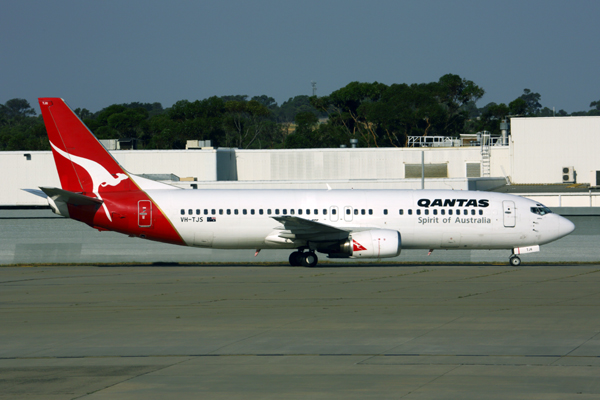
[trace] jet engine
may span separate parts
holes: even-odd
[[[382,258],[395,257],[399,255],[401,251],[401,236],[400,232],[393,230],[369,230],[352,233],[349,238],[339,244],[339,247],[334,250],[329,248],[328,252],[328,258]]]

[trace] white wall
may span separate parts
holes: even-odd
[[[590,183],[590,171],[595,170],[600,170],[600,158],[598,154],[600,150],[600,117],[587,117],[511,118],[511,133],[513,145],[512,179],[514,183],[562,183],[562,167],[574,166],[577,176],[577,183]]]
[[[237,150],[238,181],[300,180],[379,179],[405,179],[405,164],[421,164],[421,152],[425,150],[425,164],[448,163],[448,177],[453,178],[466,178],[466,162],[481,162],[480,147],[463,147],[461,148],[378,148],[336,149],[263,150]],[[492,176],[502,176],[501,165],[508,169],[510,152],[508,147],[492,148],[491,165]]]
[[[60,187],[60,183],[51,151],[12,151],[10,152],[0,152],[0,206],[7,205],[48,205],[46,200],[21,190],[22,188],[37,189],[41,186],[54,187]],[[196,177],[200,181],[217,181],[217,165],[216,158],[217,150],[183,150],[153,151],[123,150],[110,152],[113,156],[126,170],[134,174],[151,174],[172,173],[180,177]],[[27,160],[24,154],[30,154],[31,159]]]
[[[398,182],[405,177],[405,164],[420,164],[422,149],[390,148],[375,149],[360,148],[356,149],[261,150],[205,150],[156,150],[152,151],[130,150],[119,150],[110,152],[126,170],[134,174],[174,174],[180,177],[196,177],[199,182],[216,182],[219,175],[219,180],[235,179],[236,171],[226,169],[236,169],[238,182],[259,181],[277,181],[282,182],[313,181],[332,182],[341,187],[384,188],[420,188],[420,180]],[[0,205],[46,205],[45,199],[37,197],[19,189],[24,188],[36,189],[40,186],[61,187],[51,152],[24,152],[0,152],[0,179]],[[425,148],[425,163],[448,163],[448,176],[460,181],[442,183],[429,179],[426,188],[451,187],[457,189],[466,189],[466,162],[481,162],[480,147],[464,147],[460,148]],[[508,170],[509,148],[492,148],[491,165],[492,176],[502,176],[500,165]],[[30,160],[26,160],[25,153],[32,155]],[[217,166],[221,169],[218,175]],[[323,186],[317,182],[317,187]]]

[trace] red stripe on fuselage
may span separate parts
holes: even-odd
[[[70,217],[85,223],[94,228],[100,228],[155,241],[187,246],[187,245],[166,216],[153,200],[144,191],[136,190],[135,191],[103,193],[102,196],[106,207],[113,221],[108,220],[103,206],[77,206],[69,205]],[[138,218],[138,203],[144,200],[148,201],[152,204],[151,217],[151,226],[146,222],[141,227]]]

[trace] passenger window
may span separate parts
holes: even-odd
[[[386,209],[384,209],[383,212],[384,215],[388,215],[388,210]]]
[[[445,210],[443,209],[441,210],[440,211],[441,215],[445,215]]]
[[[399,215],[403,215],[404,213],[403,214],[403,209],[399,209]]]
[[[192,215],[193,214],[193,210],[191,209],[189,209],[188,212],[189,215]]]
[[[368,210],[369,215],[373,215],[373,210],[371,209]]]
[[[204,209],[204,215],[208,215],[208,209]]]
[[[255,215],[255,210],[253,209],[251,209],[250,213],[252,214],[250,215]]]
[[[424,212],[425,215],[429,215],[429,209],[425,209]]]
[[[365,215],[366,214],[366,210],[365,209],[361,209],[361,215]]]
[[[412,209],[408,209],[408,215],[412,215]]]
[[[318,215],[318,209],[314,209],[314,215]]]
[[[298,214],[301,215],[302,215],[302,209],[298,209]]]
[[[471,210],[471,215],[476,215],[476,210],[474,209]]]
[[[468,215],[468,210],[466,209],[463,210],[463,215]]]
[[[287,209],[283,209],[282,212],[283,215],[286,215],[287,213]]]
[[[451,209],[448,210],[448,215],[453,215],[453,210]]]
[[[346,211],[346,215],[351,215],[351,211],[348,207],[345,211]]]
[[[212,215],[215,215],[216,214],[216,210],[214,209],[212,209],[211,212]]]
[[[247,209],[243,209],[242,211],[243,215],[247,215]]]
[[[483,210],[480,209],[479,211],[479,215],[483,215]]]
[[[264,214],[263,209],[259,209],[259,214],[262,215]]]
[[[267,209],[267,214],[270,215],[271,215],[271,209]]]
[[[231,210],[229,209],[227,209],[227,215],[231,215]]]
[[[327,209],[323,209],[323,215],[327,215]]]
[[[200,213],[200,209],[196,209],[196,215],[200,215],[201,211]]]
[[[354,215],[358,215],[358,209],[354,209]]]
[[[417,209],[416,212],[417,215],[421,215],[421,210],[419,209]]]
[[[433,209],[433,211],[432,209],[433,215],[437,215],[438,214],[438,210],[437,209]]]
[[[185,210],[183,209],[181,209],[181,215],[185,215]]]
[[[279,215],[279,209],[275,209],[275,214],[278,215]]]
[[[290,209],[290,215],[294,215],[295,214],[295,210],[294,209]]]
[[[306,209],[306,214],[309,215],[310,215],[310,209]]]
[[[336,215],[337,214],[337,210],[334,208],[331,210],[333,215]]]
[[[234,212],[235,215],[238,215],[238,209],[235,209]]]
[[[223,209],[219,209],[219,215],[223,215]]]

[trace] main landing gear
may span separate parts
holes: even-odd
[[[318,258],[316,254],[312,251],[308,251],[304,252],[301,248],[300,251],[296,251],[290,254],[289,261],[290,265],[295,266],[302,266],[306,267],[311,268],[316,266],[318,262]]]
[[[521,263],[521,259],[517,256],[514,254],[512,254],[509,260],[510,264],[515,267],[519,266]]]

